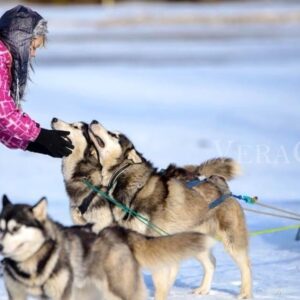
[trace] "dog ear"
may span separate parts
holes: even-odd
[[[47,199],[44,197],[40,199],[37,204],[32,207],[32,211],[36,219],[40,221],[45,221],[47,217]]]
[[[131,160],[135,163],[141,163],[142,161],[141,157],[139,156],[137,152],[134,149],[130,151],[129,152],[127,156],[127,158]]]
[[[2,198],[2,206],[3,208],[9,205],[13,205],[12,204],[8,197],[4,194]]]

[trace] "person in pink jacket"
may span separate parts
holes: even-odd
[[[18,149],[49,155],[53,157],[63,157],[69,155],[74,147],[67,137],[70,132],[51,130],[40,128],[38,123],[31,119],[29,115],[22,111],[21,105],[29,75],[29,71],[32,67],[31,60],[36,54],[36,49],[44,45],[47,33],[47,22],[36,12],[22,5],[19,5],[4,13],[0,20],[0,141],[9,148]]]

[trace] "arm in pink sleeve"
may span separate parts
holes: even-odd
[[[25,150],[27,147],[29,143],[29,141],[20,140],[14,137],[8,135],[2,132],[0,134],[0,141],[9,148],[14,149],[21,149]]]
[[[29,142],[30,141],[34,141],[40,133],[40,129],[38,124],[29,117],[29,116],[18,109],[14,101],[10,95],[10,73],[9,62],[7,56],[7,52],[6,55],[2,54],[0,56],[0,140],[6,145],[11,148],[20,148],[25,149]],[[19,140],[19,144],[15,142]]]
[[[26,114],[17,109],[14,102],[12,98],[3,100],[0,92],[0,131],[18,139],[28,141],[34,141],[37,137],[40,131],[39,125],[34,121]]]

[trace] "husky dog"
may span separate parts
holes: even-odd
[[[226,249],[236,262],[241,272],[241,289],[239,298],[244,299],[252,297],[252,278],[248,253],[248,237],[244,214],[240,205],[234,198],[230,198],[220,205],[213,209],[209,209],[210,203],[230,191],[226,182],[221,176],[212,176],[203,183],[193,188],[187,188],[185,182],[181,179],[187,176],[184,170],[178,174],[178,168],[172,167],[165,172],[159,172],[135,149],[133,144],[125,135],[111,132],[107,130],[97,121],[93,121],[90,126],[90,137],[94,144],[97,151],[101,168],[101,181],[100,188],[115,199],[141,214],[157,226],[170,234],[186,231],[194,231],[206,233],[221,240]],[[128,213],[124,212],[117,207],[108,205],[104,200],[94,198],[88,207],[83,205],[79,207],[82,217],[88,222],[96,223],[100,229],[114,222],[144,234],[156,234],[151,229]],[[211,283],[215,267],[215,259],[210,251],[197,256],[204,268],[205,274],[201,285],[195,292],[199,294],[207,294],[211,287]],[[221,161],[213,160],[202,165],[201,168],[208,173],[214,169],[219,169],[230,178],[235,174],[236,163],[232,161],[226,161],[226,171],[219,167]],[[195,168],[187,169],[193,173]]]
[[[98,149],[97,152],[88,135],[88,125],[82,122],[68,123],[54,118],[52,122],[52,129],[71,131],[69,136],[75,148],[71,155],[62,159],[62,170],[67,193],[70,199],[71,216],[75,224],[96,223],[100,229],[110,224],[112,219],[111,207],[95,192],[91,191],[83,182],[86,177],[93,185],[104,189],[113,173],[118,176],[120,170],[129,162],[135,162],[119,176],[113,196],[120,201],[127,203],[130,196],[126,196],[130,184],[134,189],[147,179],[150,173],[150,180],[140,187],[140,192],[130,206],[151,217],[151,221],[169,233],[189,230],[204,231],[219,238],[237,263],[241,270],[242,276],[242,285],[240,298],[247,298],[251,296],[251,274],[247,250],[248,240],[243,211],[237,202],[233,199],[229,199],[224,203],[211,211],[207,209],[207,204],[224,193],[223,185],[227,188],[226,182],[219,178],[215,181],[211,178],[205,183],[190,189],[185,189],[185,180],[189,180],[199,176],[209,177],[215,174],[222,176],[227,180],[234,178],[239,172],[239,165],[230,158],[220,158],[209,160],[198,166],[186,166],[182,168],[171,165],[163,172],[157,172],[134,148],[132,144],[124,135],[110,132],[103,127],[102,133],[95,142],[97,134],[92,136]],[[215,266],[215,260],[212,254],[208,252],[198,257],[204,267],[205,275],[201,285],[195,292],[199,294],[207,294],[210,288]],[[127,215],[121,213],[121,218],[116,221],[124,226],[138,231],[142,233],[157,234],[142,226],[139,222]],[[185,193],[191,195],[191,201],[186,201]],[[103,151],[99,145],[105,142]],[[86,207],[85,202],[90,203],[90,207]],[[135,167],[138,171],[134,178]],[[126,178],[129,184],[123,184]],[[102,157],[98,158],[98,152]],[[104,164],[104,169],[100,162]]]
[[[83,179],[88,179],[93,185],[98,187],[102,186],[102,179],[101,166],[97,152],[89,136],[89,125],[84,122],[67,123],[67,122],[54,118],[51,123],[52,129],[62,130],[66,130],[70,132],[69,137],[75,148],[69,156],[62,159],[62,169],[66,190],[70,200],[70,206],[71,216],[74,224],[86,224],[87,220],[83,217],[78,208],[83,204],[84,200],[93,200],[96,204],[100,199],[96,192],[91,193],[90,189],[83,183]],[[199,165],[190,165],[182,167],[178,167],[172,164],[165,169],[162,173],[165,178],[172,177],[185,181],[194,179],[200,176],[208,177],[212,175],[219,175],[223,177],[227,180],[234,178],[239,172],[239,167],[231,158],[219,158],[209,160]]]
[[[88,178],[94,186],[100,186],[102,181],[101,172],[101,166],[98,159],[97,153],[88,133],[89,129],[89,125],[84,122],[68,123],[53,117],[51,124],[53,129],[58,129],[63,128],[71,133],[68,137],[74,145],[74,149],[70,155],[62,159],[62,169],[66,190],[70,200],[70,211],[72,220],[74,224],[80,225],[87,224],[86,220],[82,217],[77,208],[82,204],[83,200],[90,195],[90,189],[82,182],[83,178]],[[96,194],[91,196],[96,197]]]
[[[66,227],[50,219],[47,215],[47,202],[44,197],[34,206],[22,204],[12,204],[7,197],[3,195],[3,207],[0,216],[0,249],[4,259],[4,279],[10,300],[24,300],[29,296],[34,296],[40,299],[70,300],[77,299],[84,299],[88,300],[97,299],[102,295],[104,300],[146,300],[146,289],[140,271],[140,267],[149,268],[152,272],[157,300],[164,300],[167,292],[161,288],[169,289],[174,281],[176,273],[171,273],[167,266],[177,265],[181,260],[207,251],[213,242],[210,237],[196,232],[184,233],[163,237],[147,237],[133,231],[117,226],[107,227],[97,235],[90,230],[89,225]]]

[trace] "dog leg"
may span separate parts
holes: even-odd
[[[148,299],[148,295],[146,287],[143,279],[142,274],[141,274],[138,281],[137,286],[135,290],[134,296],[134,300],[143,300]]]
[[[25,300],[27,299],[26,294],[16,290],[12,291],[14,290],[7,290],[8,294],[8,296],[9,300]]]
[[[152,271],[152,276],[153,282],[155,289],[155,300],[166,300],[167,298],[168,293],[174,282],[175,281],[178,270],[178,265],[174,265],[174,266],[168,268],[164,268],[158,269]]]
[[[252,277],[249,258],[248,256],[247,249],[241,249],[237,250],[235,249],[231,249],[233,250],[229,251],[230,254],[238,266],[240,270],[241,274],[241,289],[240,293],[238,297],[240,299],[247,299],[252,298]]]
[[[204,276],[201,283],[200,287],[193,291],[196,294],[204,295],[208,294],[211,288],[211,285],[214,273],[216,261],[214,256],[213,255],[210,250],[209,250],[205,252],[201,252],[201,253],[197,255],[197,259],[199,260],[203,267],[204,271]]]
[[[108,283],[107,278],[103,280],[97,279],[99,280],[94,280],[94,284],[96,288],[99,291],[100,295],[100,299],[98,296],[98,299],[105,300],[121,300],[125,299],[127,300],[129,298],[122,298],[115,295],[110,291],[110,288]],[[80,300],[80,299],[84,300],[88,300],[91,298],[87,298],[85,295],[84,297],[78,298],[76,298],[76,300]],[[95,298],[94,300],[96,300]]]
[[[217,236],[220,236],[226,251],[229,253],[239,268],[241,275],[241,290],[238,299],[248,299],[252,297],[252,276],[251,272],[250,261],[248,253],[248,235],[244,220],[240,217],[238,222],[229,226],[227,226],[226,231],[219,231]]]
[[[72,300],[86,300],[84,299],[91,300],[95,300],[102,299],[102,292],[101,287],[99,290],[98,286],[95,285],[97,284],[89,284],[82,288],[75,288],[73,289],[72,298],[69,299]]]
[[[4,271],[4,280],[8,295],[9,300],[26,300],[27,297],[24,287],[21,285],[11,277]]]

